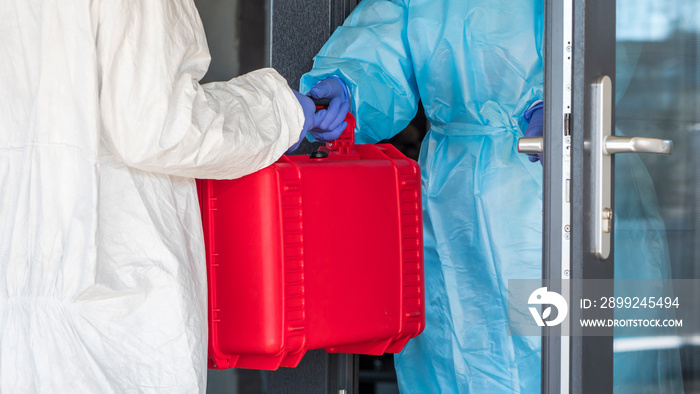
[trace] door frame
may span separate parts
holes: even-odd
[[[545,0],[545,118],[544,151],[545,155],[543,193],[543,281],[551,290],[561,292],[563,281],[570,279],[612,279],[614,275],[613,243],[609,257],[601,262],[591,250],[592,218],[594,214],[591,201],[594,182],[591,151],[592,109],[592,84],[599,76],[608,75],[615,82],[615,0]],[[607,336],[569,336],[567,332],[554,331],[548,326],[542,337],[542,393],[613,393],[613,331]],[[570,300],[585,298],[589,294],[582,281],[570,281]],[[571,305],[570,321],[577,321],[582,312]]]
[[[572,0],[545,0],[544,68],[544,124],[545,128],[544,137],[543,190],[543,257],[542,270],[543,284],[551,291],[562,293],[562,283],[570,276],[571,212],[570,186],[571,182],[571,89],[573,16],[572,11]],[[569,338],[557,327],[548,327],[542,331],[542,372],[541,389],[542,393],[565,393],[569,391]]]

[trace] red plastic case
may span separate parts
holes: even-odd
[[[284,156],[273,165],[240,179],[225,181],[198,180],[207,255],[209,291],[209,367],[219,369],[235,367],[265,369],[296,366],[307,350],[324,348],[328,351],[376,355],[400,351],[408,340],[421,332],[425,324],[420,173],[417,164],[390,145],[354,145],[351,132],[320,150],[328,153],[328,158],[312,159],[307,156]]]

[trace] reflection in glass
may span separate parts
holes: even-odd
[[[208,72],[200,82],[225,81],[237,76],[269,65],[269,41],[268,32],[269,0],[194,0],[203,23],[212,60]]]
[[[700,130],[700,70],[698,66],[698,39],[700,35],[700,0],[617,0],[617,16],[616,133],[674,140],[674,152],[672,156],[617,154],[615,177],[615,270],[617,278],[650,278],[655,277],[700,279],[700,232],[696,231],[700,223]],[[700,392],[700,332],[690,336],[658,338],[615,338],[615,393],[657,393]]]

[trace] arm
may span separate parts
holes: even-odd
[[[304,115],[298,101],[284,79],[272,69],[264,69],[224,82],[218,82],[201,86],[198,82],[207,70],[210,59],[202,26],[194,4],[189,0],[150,1],[146,0],[105,0],[100,4],[97,54],[100,82],[101,139],[106,148],[126,164],[143,170],[182,176],[208,178],[236,178],[255,171],[272,163],[298,140],[304,121]]]
[[[356,139],[358,143],[372,143],[392,137],[406,127],[417,111],[419,96],[407,36],[407,19],[408,7],[405,1],[363,0],[352,13],[343,26],[339,27],[315,58],[313,69],[301,78],[301,90],[306,93],[317,83],[329,76],[336,76],[343,80],[350,90],[352,111],[357,118],[358,124]]]

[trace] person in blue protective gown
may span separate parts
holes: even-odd
[[[308,91],[333,75],[349,87],[351,107],[358,121],[356,142],[371,144],[399,133],[415,115],[421,99],[430,128],[422,144],[420,159],[423,191],[426,297],[426,329],[395,358],[400,390],[405,393],[538,393],[540,389],[540,338],[508,336],[507,320],[507,280],[541,278],[542,165],[528,161],[528,156],[517,153],[517,142],[528,126],[522,115],[542,97],[543,76],[542,39],[544,22],[542,1],[363,0],[318,54],[312,71],[302,77],[300,91]]]
[[[540,393],[541,339],[508,335],[507,320],[508,279],[541,279],[542,169],[536,158],[516,153],[518,137],[541,135],[543,86],[543,1],[455,0],[363,0],[317,55],[313,69],[302,77],[300,90],[316,98],[332,98],[327,114],[320,110],[314,123],[331,130],[345,117],[338,102],[349,101],[358,122],[356,142],[374,143],[399,133],[416,114],[419,100],[423,103],[430,128],[422,144],[420,159],[423,191],[426,297],[426,329],[394,357],[401,393]],[[628,187],[619,196],[619,202],[635,202],[616,214],[617,253],[616,278],[665,277],[668,258],[654,194]],[[643,354],[615,354],[615,392],[635,392],[642,373],[645,387],[658,386],[658,392],[680,392],[662,371],[677,371],[677,355],[659,350]],[[620,181],[648,186],[651,180],[637,164],[638,157],[621,158]],[[637,232],[655,232],[658,242],[639,248]],[[627,231],[641,211],[647,225],[635,233]],[[655,264],[639,264],[654,260]]]

